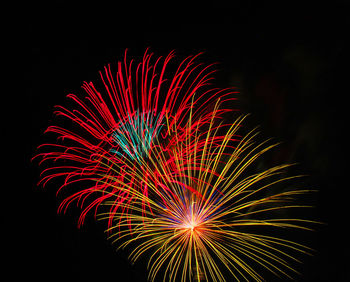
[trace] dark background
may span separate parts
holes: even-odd
[[[350,281],[348,232],[349,218],[347,194],[349,186],[345,181],[348,174],[348,126],[347,120],[349,65],[345,62],[349,51],[345,44],[349,36],[349,6],[346,1],[336,1],[306,5],[295,2],[285,3],[255,4],[251,1],[233,1],[230,5],[218,7],[214,2],[193,8],[175,3],[162,7],[139,6],[135,3],[128,5],[113,4],[73,7],[69,3],[59,2],[44,6],[28,6],[26,17],[21,19],[20,48],[25,58],[20,67],[25,88],[19,99],[23,104],[22,133],[26,138],[23,146],[25,170],[20,179],[21,196],[16,198],[16,212],[10,214],[14,224],[9,234],[15,233],[12,246],[11,275],[14,281],[30,280],[43,281],[144,281],[147,273],[143,262],[132,266],[127,259],[127,252],[117,252],[105,238],[103,227],[90,218],[80,230],[76,226],[78,209],[73,208],[65,215],[57,215],[58,200],[55,196],[56,185],[50,185],[45,189],[35,186],[40,177],[36,164],[29,163],[36,147],[44,141],[43,132],[53,119],[53,105],[66,103],[65,94],[81,92],[80,87],[83,81],[98,81],[98,72],[106,64],[122,59],[125,48],[129,48],[129,57],[140,58],[149,46],[156,56],[165,55],[175,48],[179,60],[205,50],[202,60],[206,63],[219,62],[216,85],[220,87],[237,86],[241,92],[237,106],[244,112],[252,113],[250,120],[253,125],[259,125],[266,136],[272,136],[283,142],[277,161],[300,162],[298,170],[310,174],[309,185],[319,190],[315,197],[317,218],[327,224],[318,228],[312,240],[317,251],[312,258],[307,258],[305,264],[298,269],[304,274],[295,278],[299,281]]]

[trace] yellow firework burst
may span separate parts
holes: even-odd
[[[184,134],[177,136],[176,125],[173,129],[177,141],[167,152],[154,150],[155,157],[142,164],[143,170],[129,171],[130,177],[137,178],[142,182],[145,170],[149,174],[147,195],[128,185],[126,180],[100,178],[115,184],[110,193],[118,195],[125,190],[132,195],[133,202],[119,202],[119,206],[112,216],[110,212],[100,213],[100,219],[112,219],[114,224],[107,229],[111,239],[121,248],[131,247],[130,260],[134,262],[144,255],[148,256],[149,279],[153,281],[162,275],[164,281],[216,281],[235,280],[263,281],[262,268],[280,277],[291,277],[296,271],[292,264],[299,261],[295,254],[302,253],[309,254],[312,249],[289,238],[289,230],[311,230],[310,225],[315,222],[306,219],[290,217],[289,211],[298,210],[309,206],[295,202],[298,197],[311,191],[292,188],[281,188],[283,183],[286,187],[300,176],[285,176],[285,171],[291,164],[278,165],[261,171],[253,169],[259,158],[277,144],[268,145],[270,141],[256,142],[257,130],[252,130],[240,138],[238,134],[246,116],[238,117],[233,124],[227,127],[217,122],[215,115],[219,107],[218,101],[205,130],[200,126],[192,126],[191,114]],[[113,206],[116,202],[106,201],[105,206]],[[109,168],[113,169],[113,165],[105,163]],[[226,134],[219,134],[225,128]],[[124,209],[129,210],[126,216]]]

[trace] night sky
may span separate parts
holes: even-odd
[[[105,65],[123,59],[125,48],[129,48],[128,57],[141,58],[147,46],[157,56],[166,55],[172,50],[176,51],[178,60],[203,51],[201,60],[205,63],[219,62],[215,85],[221,87],[236,86],[240,91],[236,107],[250,114],[251,125],[259,125],[263,135],[282,142],[279,153],[273,158],[278,162],[298,162],[298,172],[308,174],[307,185],[320,191],[314,197],[316,218],[328,224],[318,227],[312,238],[312,245],[316,250],[315,256],[305,258],[305,264],[298,268],[304,274],[296,277],[296,281],[350,281],[349,260],[348,204],[347,195],[350,186],[345,180],[348,174],[348,136],[347,129],[349,64],[345,62],[349,51],[345,44],[349,36],[349,5],[344,1],[332,1],[327,4],[300,5],[292,1],[288,4],[255,4],[251,1],[239,1],[227,7],[211,4],[203,11],[175,5],[161,8],[132,5],[107,5],[72,7],[67,3],[59,2],[46,6],[28,6],[29,12],[23,21],[19,37],[20,47],[26,59],[17,67],[24,76],[25,91],[13,94],[24,104],[21,135],[25,136],[24,151],[24,172],[18,181],[15,209],[11,230],[17,230],[12,245],[11,275],[14,281],[128,281],[145,281],[147,272],[144,261],[131,265],[127,259],[128,252],[119,251],[107,241],[103,223],[96,223],[90,216],[81,230],[77,228],[78,208],[72,207],[65,215],[56,213],[60,198],[55,196],[58,183],[53,182],[44,189],[35,185],[39,179],[39,168],[29,160],[36,153],[35,148],[46,140],[43,131],[54,121],[53,106],[66,103],[65,95],[69,93],[84,93],[80,87],[83,81],[99,81],[98,71]]]

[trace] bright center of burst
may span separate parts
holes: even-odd
[[[183,214],[181,227],[184,231],[195,234],[198,233],[198,235],[199,235],[202,223],[201,217],[195,205],[197,203],[193,202],[192,203],[188,205],[188,202],[187,204],[188,210],[185,211],[187,212]]]
[[[186,227],[186,228],[191,230],[192,233],[195,229],[197,225],[195,222],[191,222],[187,224]]]

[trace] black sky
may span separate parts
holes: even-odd
[[[39,176],[39,168],[29,162],[37,147],[43,140],[43,132],[53,119],[53,105],[65,103],[65,94],[82,92],[80,87],[83,81],[98,80],[98,72],[104,65],[122,59],[125,48],[129,49],[129,57],[141,57],[148,46],[155,55],[166,55],[174,48],[179,58],[205,51],[202,60],[206,63],[218,62],[217,86],[221,87],[238,86],[241,92],[238,105],[243,111],[252,113],[251,123],[260,126],[266,136],[272,136],[283,142],[280,155],[276,156],[277,160],[300,163],[299,169],[310,175],[308,183],[319,191],[316,197],[316,212],[318,217],[328,224],[320,228],[313,239],[317,252],[313,258],[309,258],[301,269],[304,275],[295,278],[299,281],[349,281],[348,255],[349,248],[347,227],[349,220],[346,179],[348,163],[347,129],[348,91],[346,85],[349,75],[347,60],[349,50],[346,45],[349,34],[349,5],[343,1],[305,6],[292,1],[288,4],[255,4],[251,1],[238,1],[231,5],[219,7],[215,5],[193,9],[186,6],[164,7],[159,10],[154,7],[131,5],[102,5],[71,7],[69,3],[59,2],[45,6],[30,6],[22,25],[18,40],[25,59],[20,68],[24,76],[25,92],[17,94],[25,107],[22,126],[26,137],[24,148],[24,177],[20,179],[18,214],[13,215],[16,230],[19,217],[22,226],[15,237],[11,273],[15,282],[33,278],[37,281],[143,281],[147,274],[143,262],[132,266],[127,259],[127,253],[116,251],[105,238],[102,225],[96,224],[92,218],[79,230],[76,226],[76,215],[74,209],[66,215],[57,215],[58,200],[55,196],[55,186],[50,184],[46,190],[36,186]]]

